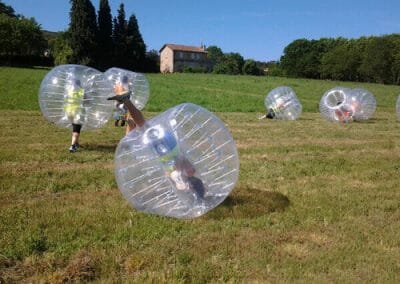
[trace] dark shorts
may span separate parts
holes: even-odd
[[[191,190],[196,194],[197,198],[201,198],[202,199],[204,198],[205,190],[203,183],[199,178],[193,176],[191,177],[187,177],[187,179],[190,185]]]
[[[78,133],[80,133],[82,125],[78,124],[74,124],[73,122],[72,127],[72,131]]]

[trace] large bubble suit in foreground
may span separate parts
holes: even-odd
[[[366,90],[361,88],[354,88],[356,89],[352,89],[352,96],[351,100],[352,100],[351,104],[354,112],[353,117],[354,120],[357,121],[367,120],[371,118],[374,113],[376,109],[376,100],[373,94]]]
[[[301,115],[302,111],[302,106],[295,93],[292,88],[285,86],[281,86],[283,87],[278,87],[269,92],[265,99],[264,104],[267,109],[267,113],[266,117],[281,120],[295,120]]]
[[[186,103],[174,107],[146,122],[145,126],[132,131],[120,141],[115,154],[115,172],[118,186],[125,198],[138,210],[154,214],[179,218],[192,218],[200,216],[218,205],[228,196],[238,179],[239,167],[238,155],[234,140],[222,122],[214,115],[205,109],[193,104]]]
[[[400,96],[399,96],[396,103],[396,108],[397,118],[399,122],[400,120]]]
[[[146,104],[149,98],[149,84],[145,76],[145,75],[127,70],[119,68],[114,67],[109,69],[104,73],[106,77],[111,83],[115,94],[123,94],[127,92],[131,92],[131,96],[130,101],[140,110],[142,110]]]
[[[111,86],[102,73],[96,69],[85,66],[77,65],[61,65],[52,69],[45,77],[42,81],[39,92],[39,102],[41,110],[46,119],[60,127],[70,127],[72,123],[82,125],[82,129],[92,129],[101,127],[106,124],[111,115],[113,107],[113,103],[105,99],[112,94]]]
[[[351,89],[340,87],[335,87],[325,92],[320,101],[319,108],[321,115],[326,119],[330,121],[339,122],[349,122],[353,121],[353,115],[354,113],[352,105],[354,100],[353,98]]]

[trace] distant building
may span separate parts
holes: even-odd
[[[168,73],[181,72],[185,70],[190,68],[194,71],[198,70],[202,70],[209,71],[211,67],[210,63],[207,58],[207,52],[204,46],[200,47],[190,46],[171,44],[166,44],[159,50],[160,56],[160,73]]]

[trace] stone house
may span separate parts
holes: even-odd
[[[189,46],[172,44],[166,44],[159,50],[160,56],[160,73],[168,73],[181,72],[185,69],[200,70],[210,71],[211,67],[210,63],[207,58],[207,52],[204,46],[202,47]]]

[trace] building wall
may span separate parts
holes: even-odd
[[[169,47],[165,47],[162,51],[160,55],[160,72],[163,73],[171,73],[175,71],[173,71],[174,65],[174,61],[173,63],[174,56],[174,52]]]
[[[205,53],[189,51],[172,50],[170,47],[166,46],[160,53],[160,73],[167,73],[182,72],[185,68],[200,69],[211,70],[210,62],[207,59],[207,54]]]
[[[195,52],[179,51],[175,51],[174,54],[174,65],[173,72],[181,72],[183,71],[185,67],[189,67],[193,69],[208,68],[208,64],[206,54],[202,53]]]

